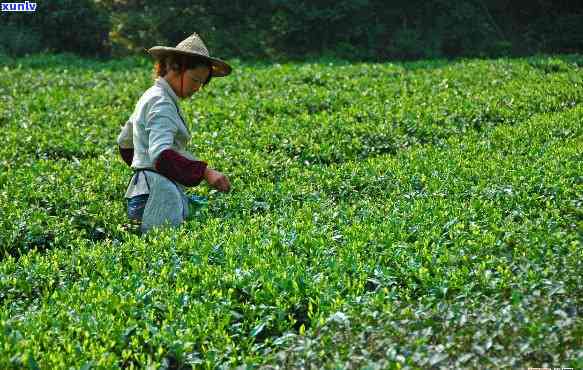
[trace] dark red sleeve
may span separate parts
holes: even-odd
[[[134,149],[132,148],[123,148],[119,147],[120,154],[122,158],[127,164],[129,166],[131,166],[133,159]]]
[[[202,181],[207,165],[204,161],[193,161],[181,155],[175,151],[170,149],[166,149],[160,154],[154,166],[159,173],[185,186],[196,186]]]

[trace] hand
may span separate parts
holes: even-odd
[[[230,185],[229,181],[225,175],[218,171],[211,169],[207,168],[205,171],[204,176],[205,179],[210,186],[222,192],[228,192],[230,189]]]

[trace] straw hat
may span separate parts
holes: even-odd
[[[212,66],[211,76],[216,77],[223,77],[229,75],[232,69],[227,63],[219,59],[210,56],[208,50],[203,41],[198,34],[194,33],[174,47],[160,46],[155,46],[146,51],[151,55],[151,56],[158,60],[167,55],[172,54],[178,54],[196,57],[209,61]]]

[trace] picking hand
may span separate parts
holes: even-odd
[[[220,172],[212,169],[207,168],[205,171],[204,176],[205,179],[210,186],[222,192],[228,192],[230,189],[230,183],[226,176]]]

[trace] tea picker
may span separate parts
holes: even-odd
[[[155,82],[139,99],[132,114],[122,129],[117,141],[122,159],[135,171],[129,181],[125,195],[129,219],[140,226],[140,230],[145,233],[153,228],[166,225],[178,226],[196,210],[206,205],[207,199],[196,195],[185,195],[186,188],[197,186],[204,180],[212,187],[222,192],[229,192],[231,183],[224,174],[208,167],[207,163],[199,159],[186,149],[193,136],[180,108],[179,101],[189,98],[203,87],[208,85],[212,78],[228,76],[231,72],[231,68],[225,61],[211,57],[201,37],[195,33],[174,47],[156,46],[146,51],[155,59]]]

